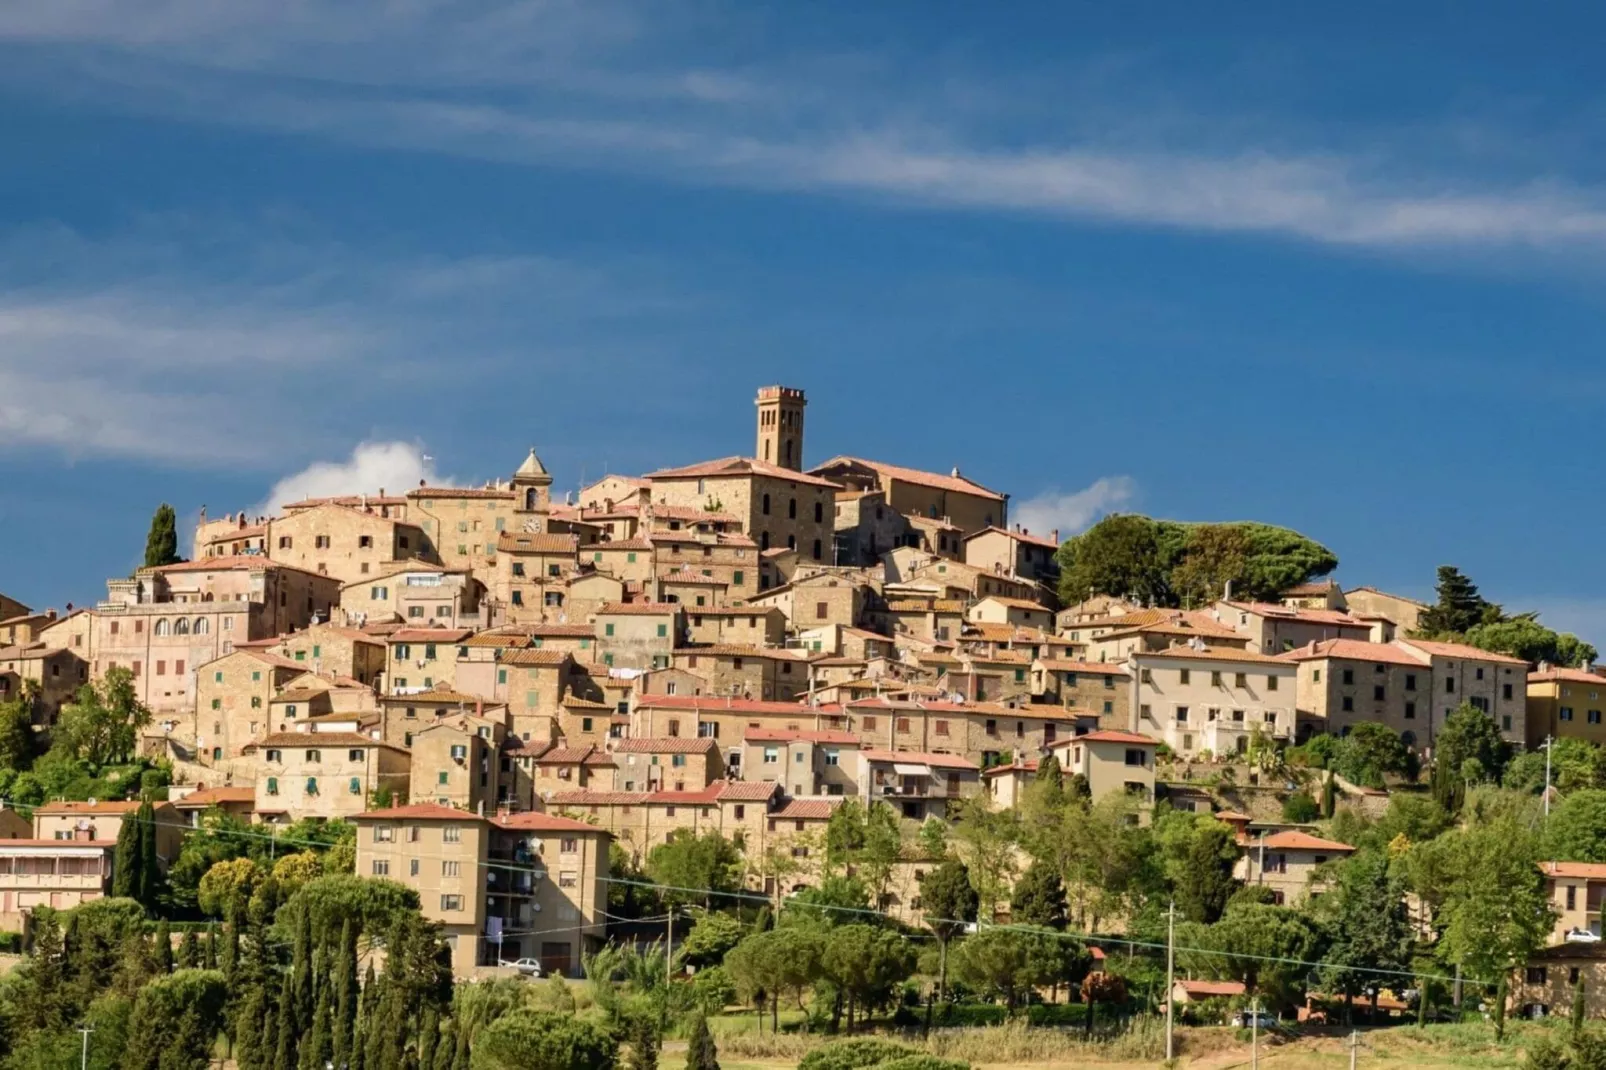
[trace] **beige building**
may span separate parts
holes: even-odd
[[[1237,649],[1187,645],[1130,655],[1133,720],[1131,729],[1164,741],[1180,755],[1191,757],[1205,751],[1218,755],[1241,752],[1256,731],[1276,740],[1292,740],[1295,732],[1296,668],[1290,661]]]
[[[540,959],[545,973],[576,976],[583,953],[598,948],[605,936],[609,834],[584,823],[536,812],[488,817],[428,803],[367,812],[358,816],[357,873],[395,880],[418,891],[424,916],[441,924],[451,955],[454,976],[464,980],[477,976],[481,968],[526,958]]]
[[[1296,682],[1299,738],[1303,740],[1315,731],[1345,736],[1357,724],[1365,722],[1382,724],[1399,735],[1407,746],[1424,746],[1429,742],[1427,726],[1433,699],[1431,691],[1431,661],[1427,656],[1393,643],[1376,643],[1338,639],[1307,645],[1282,656],[1298,666]]]
[[[28,915],[41,906],[66,911],[109,894],[116,841],[107,839],[68,838],[64,840],[0,837],[0,931],[18,933],[25,931]]]
[[[416,628],[408,627],[391,632],[387,637],[387,663],[384,692],[390,695],[408,695],[455,687],[459,647],[472,634],[468,629],[445,628]]]
[[[65,840],[115,843],[125,822],[133,819],[141,805],[139,801],[59,801],[44,804],[33,811],[33,836],[40,841],[61,841]],[[177,857],[183,832],[179,815],[169,802],[153,803],[153,815],[158,861],[164,869]]]
[[[1096,713],[1104,727],[1125,728],[1131,724],[1130,705],[1132,695],[1128,671],[1124,665],[1111,663],[1095,663],[1053,658],[1038,658],[1031,663],[1032,693],[1037,700],[1057,703],[1067,708]]]
[[[419,487],[408,492],[409,516],[430,540],[440,562],[455,569],[467,570],[486,587],[493,586],[498,568],[499,538],[505,532],[519,530],[525,514],[519,508],[523,503],[514,485],[498,483],[476,488]],[[550,487],[550,476],[546,476],[547,482],[536,492],[536,506],[529,515],[537,515],[544,500],[544,487]],[[526,463],[540,467],[539,459],[532,453]]]
[[[855,627],[863,620],[866,604],[874,594],[858,577],[860,573],[841,570],[800,575],[791,582],[768,589],[751,599],[751,604],[778,609],[791,630],[830,626]]]
[[[603,664],[612,668],[648,669],[667,667],[683,629],[682,606],[671,604],[645,603],[622,603],[604,606],[594,615],[598,652]]]
[[[132,579],[108,580],[108,598],[96,608],[91,675],[97,678],[116,665],[133,672],[137,696],[159,716],[175,714],[178,725],[194,714],[196,667],[232,651],[237,643],[269,638],[310,625],[315,619],[326,619],[338,595],[338,584],[330,578],[255,558],[221,558],[139,570]]]
[[[780,609],[756,601],[748,605],[728,607],[709,607],[687,606],[685,613],[685,635],[687,644],[704,644],[750,646],[777,646],[785,641],[786,619]]]
[[[789,731],[813,730],[837,726],[828,722],[845,720],[839,707],[812,707],[793,702],[780,702],[712,695],[679,695],[641,694],[634,697],[630,719],[630,735],[639,737],[696,736],[714,739],[725,747],[737,749],[747,729],[765,728]]]
[[[383,572],[390,563],[415,557],[428,561],[438,559],[424,532],[416,524],[383,515],[376,506],[348,506],[326,502],[305,508],[297,508],[268,521],[265,543],[271,561],[335,579],[341,585]]]
[[[1392,623],[1398,636],[1404,636],[1413,633],[1418,629],[1421,614],[1429,608],[1427,604],[1407,597],[1386,593],[1372,587],[1362,586],[1343,592],[1343,607],[1353,616],[1367,618],[1382,618]]]
[[[750,860],[762,857],[772,832],[784,836],[793,830],[769,827],[768,818],[784,805],[779,785],[765,782],[721,781],[695,792],[627,792],[577,791],[554,793],[548,800],[549,811],[596,824],[614,834],[623,849],[642,859],[676,830],[685,829],[699,835],[713,830],[730,840],[740,837],[743,853]]]
[[[0,647],[0,702],[8,701],[26,693],[30,684],[37,688],[33,717],[36,724],[49,725],[55,722],[62,706],[72,701],[78,688],[88,681],[88,663],[74,652],[40,642],[27,645]]]
[[[499,622],[484,603],[485,585],[465,567],[453,568],[421,562],[388,564],[374,574],[344,585],[341,589],[338,620],[355,627],[386,622],[401,622],[413,627],[480,628],[493,626]]]
[[[948,476],[847,456],[838,456],[810,470],[811,474],[830,480],[850,491],[881,491],[887,505],[901,514],[932,519],[945,518],[963,534],[1007,525],[1007,496],[965,478],[956,467]]]
[[[354,628],[325,623],[319,623],[298,631],[283,635],[262,649],[278,654],[308,671],[332,677],[345,677],[371,687],[377,685],[387,665],[386,643],[383,639]]]
[[[495,577],[490,589],[494,602],[501,607],[510,621],[521,623],[555,620],[574,608],[566,606],[571,581],[577,578],[579,566],[579,538],[569,533],[504,532],[499,538]]]
[[[294,731],[266,735],[248,746],[247,753],[257,753],[261,771],[256,783],[255,811],[265,823],[290,823],[305,818],[351,818],[368,809],[370,797],[377,793],[406,794],[410,779],[410,757],[407,749],[355,732],[324,732]]]
[[[1520,745],[1525,741],[1527,663],[1522,659],[1485,651],[1463,644],[1399,638],[1396,642],[1402,648],[1430,658],[1433,698],[1427,726],[1427,742],[1431,746],[1437,728],[1463,702],[1491,715],[1506,741]]]
[[[694,508],[712,500],[723,511],[740,517],[746,534],[761,552],[774,548],[794,549],[805,561],[830,562],[836,485],[830,481],[749,458],[733,457],[651,473],[654,501]]]
[[[923,822],[931,816],[948,821],[959,802],[981,791],[980,769],[975,763],[953,754],[865,749],[860,752],[858,796],[885,801],[909,821]]]
[[[1261,886],[1271,889],[1276,904],[1297,905],[1325,891],[1322,867],[1345,858],[1354,852],[1354,846],[1320,838],[1298,830],[1285,830],[1240,840],[1242,853],[1233,874],[1247,885]]]
[[[1051,591],[1058,584],[1059,570],[1056,554],[1060,546],[1058,530],[1050,532],[1046,538],[1017,526],[1009,529],[994,526],[970,533],[963,540],[965,563],[989,572],[1013,576],[1044,585]]]
[[[1257,653],[1278,654],[1311,644],[1334,640],[1368,641],[1372,636],[1372,624],[1338,610],[1294,608],[1278,604],[1222,601],[1216,604],[1214,614],[1219,622],[1249,637],[1248,649]]]
[[[1606,678],[1585,670],[1541,664],[1537,671],[1528,674],[1525,719],[1526,745],[1531,749],[1541,746],[1547,738],[1577,738],[1600,744],[1606,743],[1606,729],[1602,714],[1606,707]]]
[[[668,582],[682,596],[681,600],[694,605],[697,593],[707,597],[716,593],[719,600],[705,603],[716,605],[742,603],[759,592],[758,548],[754,540],[739,532],[700,532],[693,528],[676,531],[655,530],[646,537],[651,549],[652,573],[660,585]],[[717,591],[711,586],[712,582],[721,585]]]
[[[509,797],[511,783],[503,784],[502,772],[503,744],[508,733],[503,721],[462,713],[423,724],[412,734],[407,799],[476,812],[516,805],[517,800]]]
[[[302,709],[280,710],[281,723],[270,721],[271,705],[289,683],[304,674],[303,665],[280,655],[256,649],[236,651],[203,664],[198,671],[196,689],[197,708],[194,741],[197,754],[206,762],[219,762],[241,756],[248,745],[269,732],[289,731],[292,719],[310,712]]]
[[[739,752],[732,748],[731,776],[754,781],[778,783],[789,796],[836,796],[857,794],[861,777],[859,738],[852,733],[838,730],[788,730],[768,728],[748,728],[742,737],[743,746]]]
[[[675,792],[699,791],[725,776],[724,762],[718,743],[710,738],[693,736],[672,737],[633,737],[616,741],[612,749],[615,771],[613,788],[620,791]]]
[[[1154,802],[1156,741],[1144,735],[1121,731],[1094,731],[1054,743],[1050,749],[1059,759],[1064,775],[1080,774],[1086,779],[1092,798],[1095,802],[1112,793],[1118,792],[1138,798],[1143,803]]]

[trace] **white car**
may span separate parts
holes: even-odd
[[[1602,939],[1601,935],[1590,930],[1575,928],[1565,933],[1565,941],[1569,943],[1599,943]]]
[[[1277,1026],[1278,1020],[1274,1015],[1264,1012],[1246,1011],[1237,1012],[1233,1017],[1232,1025],[1237,1028],[1248,1028],[1255,1026],[1262,1029],[1273,1028]]]
[[[542,976],[543,970],[539,960],[532,958],[522,958],[513,962],[503,961],[500,965],[513,969],[524,977],[538,978]]]

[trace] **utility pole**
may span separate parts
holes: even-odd
[[[87,1057],[90,1034],[94,1031],[92,1027],[85,1025],[78,1028],[82,1036],[81,1061],[81,1070],[87,1070]]]
[[[1358,1052],[1360,1044],[1358,1030],[1352,1030],[1349,1040],[1349,1070],[1356,1070]]]
[[[1175,1057],[1174,1046],[1174,990],[1175,986],[1174,967],[1174,935],[1175,909],[1174,900],[1168,906],[1167,918],[1168,922],[1167,939],[1167,994],[1165,1032],[1166,1059],[1169,1063]]]
[[[1258,1070],[1258,1034],[1259,1002],[1258,997],[1251,1002],[1251,1070]]]
[[[1543,797],[1543,810],[1544,818],[1548,821],[1551,803],[1550,799],[1552,752],[1553,736],[1547,735],[1546,740],[1543,746],[1546,758]]]
[[[671,904],[668,915],[668,928],[666,950],[666,986],[672,983],[673,965],[673,925],[675,909]]]

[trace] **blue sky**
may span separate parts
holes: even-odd
[[[1459,563],[1494,598],[1606,643],[1606,580],[1591,564],[1606,510],[1595,494],[1606,243],[1597,9],[1539,19],[1513,5],[1347,5],[1320,16],[1285,5],[841,3],[153,0],[58,0],[0,7],[0,591],[39,606],[91,600],[137,561],[154,504],[224,512],[300,491],[506,476],[533,444],[566,488],[608,470],[631,472],[751,450],[752,389],[777,380],[809,391],[808,458],[848,452],[969,475],[1008,492],[1036,527],[1073,527],[1117,507],[1188,519],[1260,519],[1300,528],[1339,553],[1343,581],[1427,595],[1436,564]]]

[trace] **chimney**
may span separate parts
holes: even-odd
[[[1226,601],[1232,601],[1232,596],[1233,584],[1231,580],[1228,580],[1225,585],[1223,600]]]
[[[475,713],[476,717],[483,717],[483,713],[484,707],[483,698],[476,698],[476,704]]]
[[[951,476],[954,478],[960,478],[961,474],[960,470],[958,466],[954,466],[951,471]]]
[[[1057,545],[1061,542],[1060,537],[1060,529],[1053,529],[1050,536],[1050,540]]]

